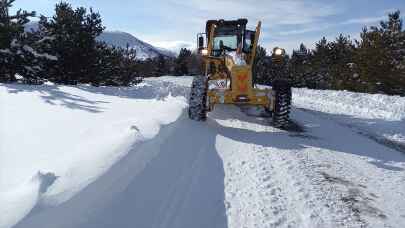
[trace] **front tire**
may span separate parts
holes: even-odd
[[[189,103],[189,111],[188,109],[189,118],[193,120],[200,121],[205,121],[207,118],[207,94],[208,84],[207,77],[203,76],[195,76],[193,80],[190,94]]]
[[[290,121],[290,114],[292,97],[292,93],[291,86],[289,82],[285,80],[277,80],[273,82],[273,89],[275,98],[274,101],[275,101],[272,119],[273,121],[273,126],[274,126],[278,128],[284,129],[289,125]]]

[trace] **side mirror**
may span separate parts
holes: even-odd
[[[204,48],[204,37],[200,36],[198,39],[198,49],[201,50]]]

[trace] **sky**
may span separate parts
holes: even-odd
[[[353,39],[358,37],[363,26],[377,25],[380,20],[387,18],[388,13],[398,9],[405,13],[405,0],[243,0],[148,0],[144,1],[132,0],[113,1],[109,0],[67,0],[75,7],[81,6],[91,7],[102,15],[104,25],[111,31],[123,31],[128,32],[140,39],[157,46],[169,49],[175,49],[181,46],[196,48],[196,34],[205,30],[205,21],[211,19],[232,19],[245,18],[249,19],[249,28],[254,29],[258,21],[262,21],[262,33],[260,44],[268,50],[272,50],[275,46],[284,48],[289,52],[298,48],[299,44],[303,43],[309,47],[313,47],[323,36],[330,40],[341,34],[350,35]],[[54,5],[61,0],[16,0],[13,9],[14,11],[20,8],[27,10],[33,10],[46,16],[53,16]]]

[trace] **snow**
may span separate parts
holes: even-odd
[[[182,48],[187,48],[185,49],[193,50],[195,47],[195,43],[183,41],[164,41],[158,40],[160,41],[147,40],[147,42],[153,45],[159,49],[167,51],[168,50],[176,55],[180,52]]]
[[[255,108],[228,106],[217,106],[206,122],[190,121],[187,116],[187,99],[192,77],[165,77],[147,79],[135,88],[120,88],[80,86],[72,87],[49,84],[37,87],[13,84],[0,86],[0,134],[2,141],[0,152],[0,227],[32,228],[105,227],[340,227],[405,227],[405,155],[401,148],[380,140],[385,132],[395,144],[403,139],[403,108],[403,98],[399,97],[301,89],[294,89],[294,105],[292,118],[297,127],[288,131],[276,129]]]
[[[381,140],[387,140],[388,142],[396,144],[405,149],[405,97],[383,95],[381,94],[371,94],[357,93],[342,91],[333,91],[327,90],[323,91],[303,89],[294,89],[294,103],[296,107],[318,112],[325,118],[329,118],[356,129],[369,136]]]
[[[55,40],[55,37],[49,36],[44,36],[44,37],[37,41],[37,43],[42,43],[46,41],[51,41]]]
[[[54,60],[55,61],[59,59],[55,56],[50,55],[45,53],[46,54],[41,54],[36,52],[33,48],[27,45],[25,45],[24,44],[23,49],[26,51],[32,54],[33,55],[38,58],[45,58],[50,60]]]
[[[12,54],[10,50],[11,49],[0,49],[0,53],[7,54]]]
[[[39,201],[32,198],[37,196],[33,193],[40,183],[35,177],[39,171],[53,173],[59,177],[46,194],[41,194],[41,204],[59,204],[69,199],[83,188],[105,172],[112,165],[121,158],[137,143],[151,138],[158,133],[161,125],[166,125],[177,119],[186,103],[184,98],[176,98],[166,94],[156,94],[148,93],[147,85],[143,84],[131,89],[121,88],[102,88],[94,89],[87,86],[72,87],[58,86],[50,84],[38,87],[11,84],[0,86],[1,98],[1,125],[0,138],[2,139],[0,155],[0,189],[2,210],[9,210],[5,201],[12,202],[13,211],[6,214],[13,214],[13,218],[1,217],[0,222],[0,227],[7,227],[20,219]],[[27,201],[21,194],[36,202],[26,205]]]

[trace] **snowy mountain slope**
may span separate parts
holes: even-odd
[[[174,57],[176,54],[170,51],[166,50],[162,48],[157,48],[145,42],[138,39],[132,35],[128,33],[116,31],[117,32],[110,31],[106,31],[101,34],[97,39],[105,42],[110,45],[125,48],[127,47],[127,45],[131,48],[135,49],[137,52],[137,57],[141,59],[153,58],[159,56],[157,55],[162,55],[168,57]]]
[[[32,22],[27,22],[29,23],[25,24],[24,28],[25,32],[29,32],[38,30],[38,22],[34,21],[30,21]]]
[[[353,128],[350,116],[365,120],[371,120],[354,112],[341,115],[342,109],[332,109],[331,97],[322,100],[321,92],[306,90],[295,90],[295,104],[293,119],[303,130],[287,132],[271,127],[266,119],[255,115],[258,111],[218,106],[205,123],[190,121],[185,111],[185,101],[192,78],[163,77],[148,80],[137,88],[126,89],[78,87],[45,87],[37,92],[24,86],[0,86],[1,96],[9,101],[2,115],[2,137],[6,136],[6,146],[2,146],[1,173],[0,204],[5,206],[0,213],[7,215],[8,220],[0,219],[0,227],[8,227],[18,221],[17,227],[392,227],[403,227],[405,223],[405,155],[364,134],[360,130],[372,131],[375,124],[366,129]],[[353,109],[357,104],[350,101],[351,93],[339,92],[335,95]],[[393,110],[390,115],[380,115],[381,126],[387,122],[386,129],[390,128],[390,116],[401,116]],[[363,104],[363,110],[384,110],[383,104],[377,107],[372,101]],[[311,105],[297,95],[315,94]],[[25,115],[26,103],[35,115]],[[27,143],[14,143],[17,135]],[[9,195],[19,196],[13,203]],[[405,102],[399,98],[391,98],[398,103]],[[56,132],[65,136],[59,140]],[[78,150],[72,151],[72,143]],[[369,95],[361,95],[363,100]],[[18,124],[22,117],[25,121]],[[319,112],[326,107],[330,109]],[[43,173],[54,173],[47,176]]]
[[[127,48],[127,46],[137,51],[137,58],[142,59],[153,58],[162,55],[166,57],[175,57],[176,53],[166,49],[158,47],[154,47],[154,46],[135,37],[131,34],[125,32],[115,31],[104,31],[97,39],[97,40],[106,42],[109,45],[123,48]],[[29,22],[25,27],[26,32],[34,31],[38,29],[38,22]]]

